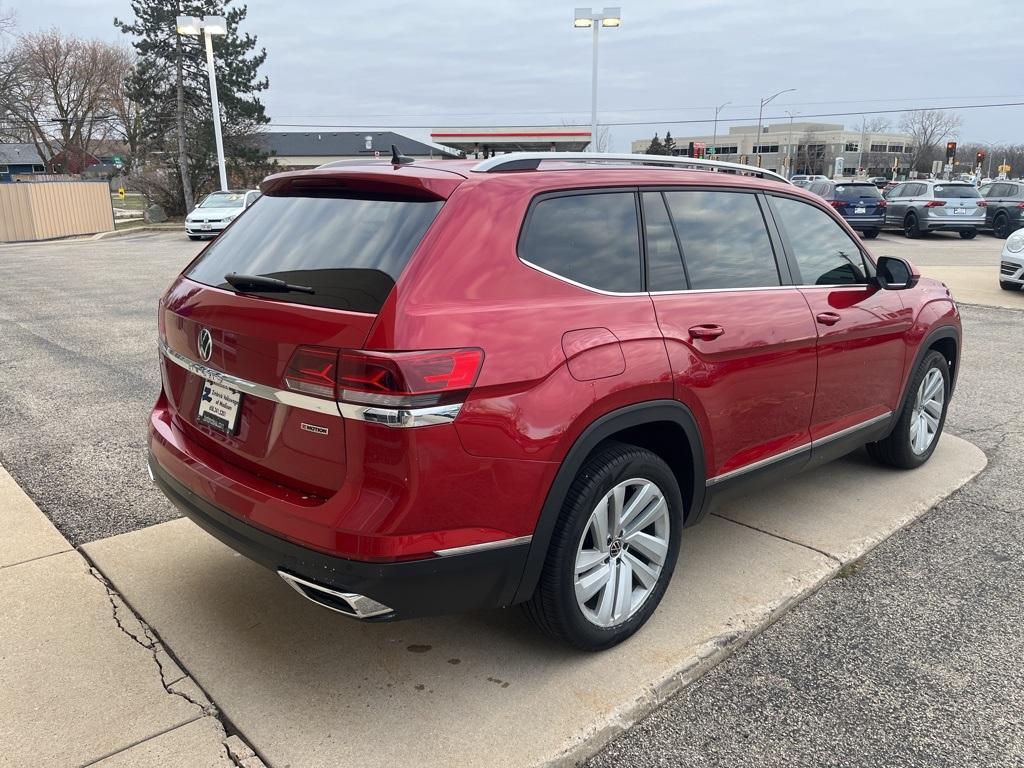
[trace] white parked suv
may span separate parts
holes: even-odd
[[[1001,255],[1000,270],[1000,287],[1006,290],[1021,290],[1024,286],[1024,229],[1016,231],[1007,238]]]
[[[185,227],[187,235],[193,240],[216,236],[236,217],[246,208],[253,204],[261,195],[260,190],[251,189],[217,191],[208,195],[186,216]]]

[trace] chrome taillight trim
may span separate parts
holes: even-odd
[[[197,362],[171,349],[165,341],[160,341],[160,351],[165,358],[195,375],[224,385],[242,393],[288,406],[326,415],[337,416],[395,428],[409,428],[451,423],[459,415],[462,403],[415,408],[394,408],[360,405],[319,398],[285,389],[274,388],[222,372]]]

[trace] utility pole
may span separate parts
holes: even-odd
[[[727,105],[731,104],[731,102],[726,102],[715,108],[714,118],[713,139],[712,145],[714,149],[714,155],[719,155],[717,144],[717,125],[719,112]]]
[[[768,97],[760,99],[758,123],[757,128],[757,144],[751,149],[756,149],[760,148],[762,137],[761,138],[762,127],[763,107],[780,95],[784,93],[795,91],[792,87],[778,92]],[[757,167],[762,167],[762,161],[761,152],[756,152],[757,158]]]
[[[795,115],[799,114],[799,112],[792,112],[786,109],[786,113],[789,117],[789,127],[787,139],[787,167],[786,178],[788,179],[792,177],[793,173],[793,165],[794,155],[792,143],[793,121]]]

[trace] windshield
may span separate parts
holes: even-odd
[[[976,188],[966,184],[951,184],[949,185],[938,185],[934,186],[934,194],[935,198],[979,198],[980,196]]]
[[[231,208],[242,207],[244,199],[244,193],[219,192],[208,195],[197,207],[202,208]]]
[[[267,294],[277,300],[366,313],[378,313],[419,242],[441,208],[443,202],[322,197],[264,196],[206,249],[185,274],[194,281],[227,290],[235,290],[224,278],[229,273],[269,277],[312,288],[314,293]],[[260,293],[257,289],[243,292]]]

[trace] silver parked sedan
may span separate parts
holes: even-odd
[[[973,185],[962,182],[934,180],[911,180],[898,185],[885,195],[887,201],[885,227],[901,229],[907,238],[915,238],[931,231],[957,231],[964,240],[974,238],[979,228],[985,225],[985,209],[987,204]]]
[[[216,191],[208,195],[185,217],[185,230],[190,239],[198,240],[204,237],[212,237],[218,234],[238,215],[260,197],[261,193],[257,190],[243,190]]]
[[[1024,229],[1016,231],[1007,238],[1002,251],[1000,263],[1000,287],[1006,290],[1013,290],[1018,291],[1024,289]]]

